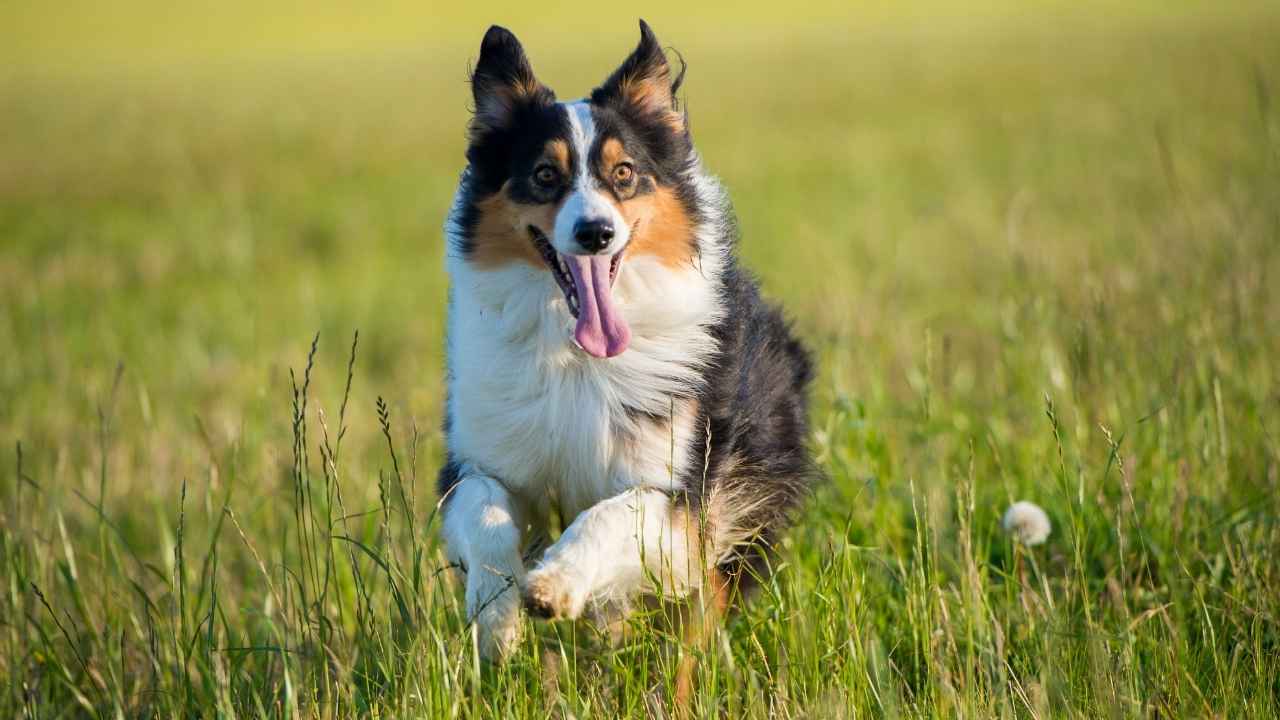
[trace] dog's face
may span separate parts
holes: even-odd
[[[547,272],[564,293],[568,311],[576,318],[575,340],[587,352],[599,358],[616,356],[627,349],[631,334],[612,289],[625,263],[646,255],[672,269],[689,263],[698,250],[695,232],[696,198],[688,173],[694,158],[690,137],[674,96],[679,85],[653,32],[642,20],[640,44],[617,70],[585,100],[558,103],[553,92],[538,81],[518,40],[509,31],[495,26],[486,33],[472,80],[475,108],[467,154],[470,165],[471,194],[464,209],[462,252],[467,261],[483,269],[524,262]]]

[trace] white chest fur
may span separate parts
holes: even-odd
[[[614,291],[634,335],[629,350],[612,359],[591,358],[572,344],[572,320],[549,271],[516,263],[496,270],[480,270],[451,257],[452,294],[449,316],[449,444],[453,456],[476,465],[537,506],[554,496],[567,516],[633,486],[669,489],[687,461],[680,448],[687,447],[696,409],[691,401],[675,401],[698,384],[702,366],[715,347],[706,329],[720,314],[711,282],[695,267],[674,270],[643,256],[623,263]]]

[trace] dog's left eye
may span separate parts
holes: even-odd
[[[544,165],[537,168],[534,173],[534,181],[540,186],[547,188],[552,187],[556,182],[558,178],[558,173],[554,168],[548,165]]]
[[[629,163],[619,163],[614,169],[613,174],[615,183],[622,186],[628,185],[633,181],[635,173],[633,166]]]

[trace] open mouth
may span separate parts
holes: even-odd
[[[529,230],[535,247],[552,274],[557,284],[561,289],[572,315],[576,319],[580,317],[581,304],[576,281],[564,257],[554,249],[546,235],[536,227],[529,225]],[[609,281],[610,287],[615,282],[625,248],[611,257],[609,269]]]
[[[599,255],[565,255],[556,251],[545,234],[532,225],[528,227],[535,247],[563,293],[570,312],[575,320],[574,338],[579,347],[588,354],[598,358],[611,358],[625,351],[630,341],[630,329],[613,297],[613,288],[622,260],[623,250],[611,256]]]

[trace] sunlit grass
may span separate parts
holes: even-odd
[[[215,16],[197,7],[44,5],[6,9],[0,80],[0,716],[112,715],[647,717],[664,711],[681,651],[703,654],[697,713],[708,717],[1275,716],[1280,713],[1280,366],[1280,85],[1280,14],[1259,4],[1184,7],[1041,4],[686,7],[660,3],[643,14],[690,63],[687,96],[698,148],[730,189],[742,222],[743,254],[821,357],[812,445],[830,479],[781,550],[776,577],[708,648],[681,648],[660,612],[639,617],[616,648],[585,624],[541,624],[509,665],[490,669],[475,660],[455,578],[440,551],[433,484],[439,458],[444,279],[440,227],[462,160],[467,64],[486,23],[499,20],[521,34],[543,79],[571,98],[602,78],[634,43],[636,8],[577,9],[322,5],[306,12],[229,3]],[[1046,508],[1054,529],[1046,544],[1024,549],[1001,533],[1002,512],[1020,498]]]

